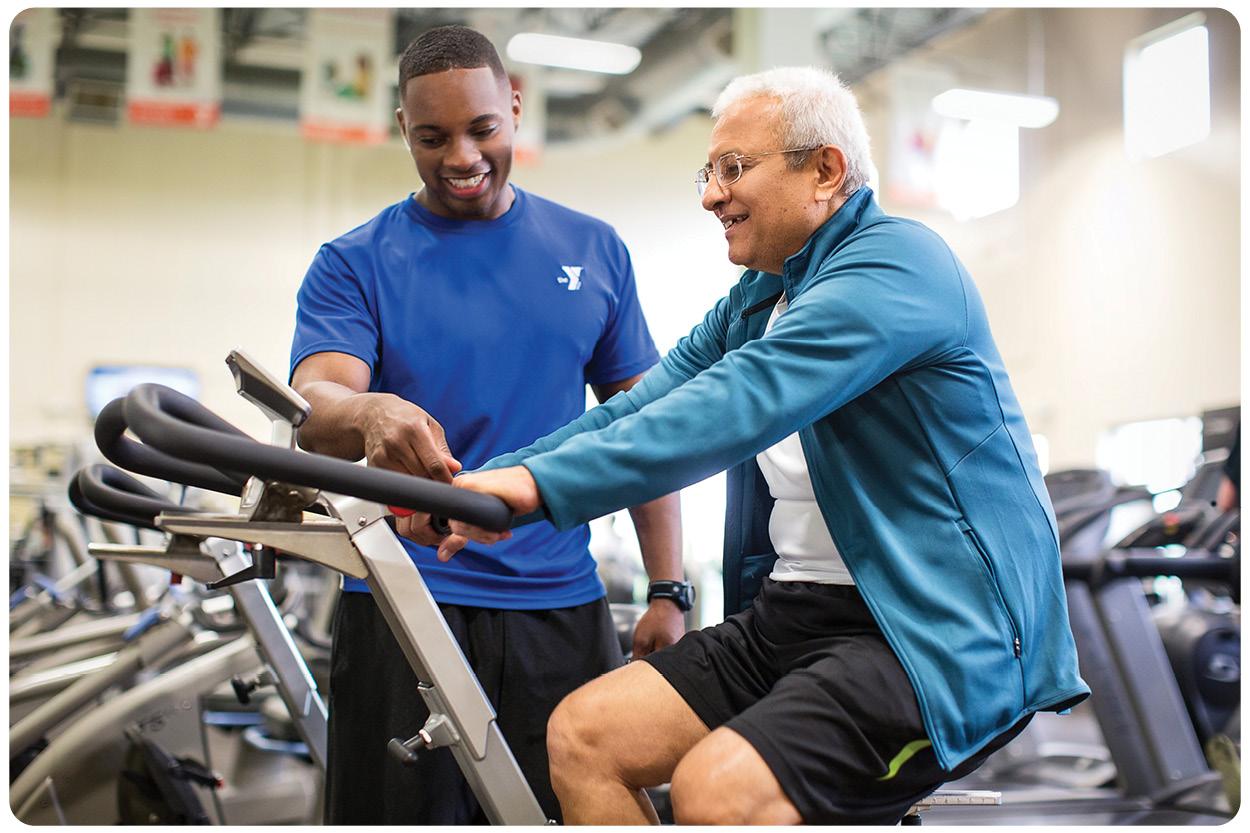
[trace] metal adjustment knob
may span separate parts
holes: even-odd
[[[424,748],[428,749],[448,746],[459,742],[459,736],[447,716],[441,713],[434,713],[429,717],[421,730],[413,737],[405,741],[393,737],[388,744],[388,750],[402,765],[411,766],[417,761],[417,750]]]
[[[250,704],[250,693],[262,686],[271,685],[276,682],[276,676],[267,667],[258,674],[247,679],[241,676],[235,676],[230,679],[231,686],[239,702],[245,705]]]
[[[397,738],[392,738],[388,744],[388,750],[403,766],[411,766],[415,764],[418,758],[416,750],[429,747],[432,743],[432,738],[426,730],[422,729],[413,737],[404,742]]]
[[[250,703],[250,693],[259,687],[259,683],[256,679],[248,680],[235,676],[230,681],[236,697],[240,703],[245,705]]]

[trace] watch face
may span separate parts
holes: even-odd
[[[682,611],[689,611],[692,607],[695,594],[693,584],[686,582],[653,582],[648,594],[648,600],[655,598],[665,598],[673,601]]]

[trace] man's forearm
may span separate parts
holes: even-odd
[[[680,507],[680,493],[673,493],[629,509],[638,538],[643,562],[650,580],[669,580],[680,581],[683,577]]]
[[[371,398],[381,394],[359,393],[343,385],[328,381],[317,381],[301,386],[297,391],[313,406],[309,418],[298,430],[299,445],[306,450],[351,460],[358,460],[365,456],[363,425],[365,411]]]

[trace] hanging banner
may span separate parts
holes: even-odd
[[[936,185],[936,152],[938,136],[946,121],[932,109],[932,97],[957,84],[950,74],[937,67],[924,67],[923,70],[900,68],[893,71],[890,80],[890,126],[884,196],[894,205],[923,209],[935,206],[937,202]]]
[[[50,111],[54,87],[55,47],[60,34],[59,15],[56,9],[38,8],[19,12],[12,21],[10,28],[10,116],[45,117]]]
[[[127,79],[126,90],[128,119],[133,123],[204,128],[213,126],[219,120],[221,108],[220,12],[216,9],[196,8],[131,8],[130,13],[130,43],[127,55]]]
[[[391,94],[391,76],[394,65],[394,9],[311,9],[308,13],[306,48],[300,95],[300,122],[302,135],[307,139],[354,143],[379,143],[386,140],[394,117]]]

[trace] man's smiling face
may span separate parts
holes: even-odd
[[[741,160],[742,176],[726,187],[712,176],[702,197],[702,206],[714,214],[724,227],[730,262],[750,268],[779,274],[786,258],[798,251],[824,219],[824,205],[817,201],[819,175],[812,161],[797,170],[789,168],[784,153]],[[729,107],[717,121],[710,137],[708,161],[712,163],[726,153],[748,155],[774,152],[785,148],[780,133],[780,118],[774,99],[760,96],[743,100]]]
[[[407,81],[396,118],[425,187],[416,199],[435,214],[460,219],[491,219],[506,213],[513,199],[507,182],[512,162],[513,142],[521,111],[520,95],[487,67],[455,69],[413,77]]]

